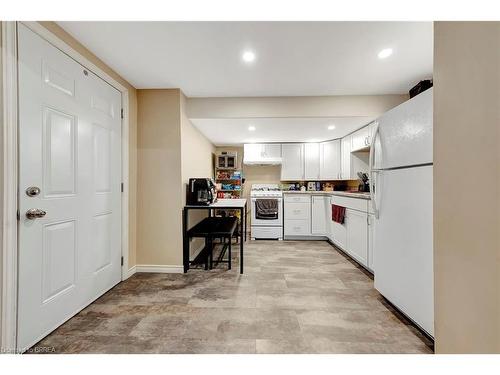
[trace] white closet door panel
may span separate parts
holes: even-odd
[[[97,297],[120,281],[121,233],[121,120],[119,115],[121,99],[120,93],[20,23],[18,40],[19,60],[19,207],[20,211],[19,242],[18,346],[28,348]],[[46,215],[30,219],[27,214],[30,209],[44,210]],[[25,193],[28,187],[39,187],[39,195],[30,196]]]

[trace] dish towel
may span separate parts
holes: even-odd
[[[255,203],[255,207],[256,213],[255,212],[256,219],[267,220],[274,220],[278,219],[278,199],[256,199]]]
[[[344,223],[345,215],[345,207],[340,206],[332,204],[332,220],[337,223],[342,224]]]

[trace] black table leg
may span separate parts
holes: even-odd
[[[207,237],[205,237],[205,248],[206,252],[205,261],[204,269],[207,270],[209,269],[209,238]]]
[[[182,212],[183,222],[183,257],[184,273],[188,273],[187,272],[189,268],[189,240],[187,237],[187,231],[188,215],[188,211],[185,207]]]
[[[231,236],[229,236],[228,253],[228,269],[231,270],[231,256],[232,258],[231,250],[231,246],[232,240]]]
[[[244,216],[243,218],[244,213],[244,209],[242,207],[240,210],[242,219],[240,225],[240,274],[243,274],[243,246],[244,240],[243,236],[244,236],[243,232],[243,228]]]
[[[210,264],[209,268],[212,269],[213,269],[213,239],[211,236],[209,239],[209,250],[210,250],[209,254]]]
[[[245,205],[244,210],[245,214],[244,218],[245,216],[244,232],[244,239],[246,242],[247,238],[247,205],[245,202]]]

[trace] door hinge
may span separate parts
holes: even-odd
[[[121,260],[121,266],[125,265],[124,264],[124,258],[122,255]]]
[[[122,181],[121,186],[121,191],[123,194],[124,190],[124,184]]]
[[[121,119],[124,119],[124,111],[122,107],[121,112]]]
[[[16,216],[18,221],[20,220],[20,212],[18,209],[16,212]]]

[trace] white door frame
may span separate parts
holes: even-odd
[[[17,322],[18,226],[18,118],[17,43],[17,29],[18,21],[2,22],[2,73],[3,91],[2,95],[3,107],[3,194],[2,257],[1,332],[0,349],[12,351],[17,351]],[[37,22],[20,22],[67,55],[121,92],[123,113],[122,126],[122,175],[123,191],[121,199],[121,214],[122,218],[121,235],[121,250],[123,259],[122,272],[122,281],[134,273],[129,270],[128,261],[129,243],[128,239],[129,215],[128,203],[129,191],[129,107],[128,102],[129,96],[128,89],[67,44],[54,34]]]

